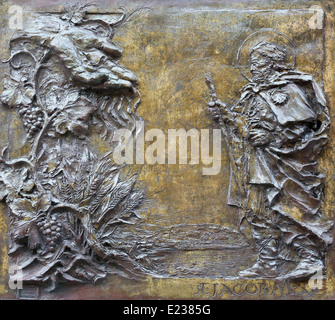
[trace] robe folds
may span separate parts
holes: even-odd
[[[312,76],[294,70],[279,74],[276,79],[266,84],[250,83],[243,87],[241,97],[232,111],[235,123],[239,123],[239,130],[231,130],[232,137],[230,147],[235,163],[231,168],[230,183],[228,197],[228,204],[239,207],[242,213],[251,212],[261,215],[275,213],[283,216],[299,226],[308,233],[315,235],[326,245],[331,244],[332,239],[328,233],[332,225],[322,213],[323,190],[325,177],[318,170],[318,159],[328,140],[328,134],[330,123],[330,119],[324,95]],[[253,141],[250,137],[250,131],[261,133],[260,141]],[[239,171],[244,170],[245,174],[241,175]],[[298,235],[292,234],[292,238]]]

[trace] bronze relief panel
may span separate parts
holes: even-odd
[[[331,124],[333,93],[332,82],[334,49],[331,40],[333,10],[323,2],[271,7],[266,1],[259,1],[251,8],[242,1],[232,2],[229,6],[209,1],[162,4],[131,3],[128,7],[78,3],[54,6],[45,1],[39,10],[32,4],[8,3],[3,8],[11,21],[4,29],[1,104],[1,153],[0,174],[2,209],[2,251],[3,271],[1,295],[12,298],[16,291],[19,298],[175,298],[320,298],[333,296],[333,243],[332,130]],[[20,7],[24,13],[20,22]]]

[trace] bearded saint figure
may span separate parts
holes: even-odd
[[[323,196],[324,176],[318,172],[318,159],[328,140],[330,121],[325,98],[322,91],[311,75],[297,71],[286,63],[287,49],[275,43],[261,41],[251,48],[250,55],[250,71],[252,76],[249,83],[242,88],[240,98],[232,108],[227,108],[225,104],[218,99],[214,99],[208,105],[213,118],[220,124],[230,145],[231,161],[231,174],[228,201],[228,205],[238,206],[241,217],[241,223],[249,233],[258,252],[258,258],[254,265],[240,272],[240,277],[253,278],[275,278],[279,277],[298,278],[311,276],[318,269],[324,270],[325,255],[332,239],[328,233],[332,225],[324,216],[321,209]]]

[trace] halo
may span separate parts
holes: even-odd
[[[237,54],[237,66],[240,70],[241,73],[247,80],[251,81],[250,64],[250,53],[252,48],[262,41],[277,44],[283,47],[287,50],[287,54],[285,62],[290,68],[295,68],[296,60],[295,44],[288,37],[281,33],[273,29],[262,29],[248,36],[244,41],[240,47]]]

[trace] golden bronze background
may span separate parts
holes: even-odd
[[[266,1],[245,2],[232,0],[229,4],[206,0],[200,1],[186,1],[181,4],[174,1],[159,2],[159,1],[123,3],[113,3],[113,8],[106,2],[101,2],[96,10],[101,13],[111,12],[120,5],[129,6],[129,10],[142,5],[152,9],[135,20],[118,29],[114,39],[124,51],[121,63],[138,76],[142,101],[138,111],[146,123],[146,129],[159,128],[166,132],[169,128],[204,129],[213,127],[206,108],[208,92],[203,80],[205,72],[210,70],[219,92],[223,92],[228,102],[235,100],[239,90],[246,82],[236,66],[236,53],[247,36],[262,28],[273,28],[286,35],[297,45],[297,68],[301,71],[312,74],[318,83],[323,82],[331,117],[333,113],[335,94],[334,84],[335,56],[334,37],[334,5],[331,0],[297,2],[281,1],[271,5]],[[335,267],[334,246],[330,246],[327,258],[327,276],[323,289],[316,293],[311,293],[305,282],[296,284],[296,288],[291,290],[274,280],[230,280],[224,278],[224,270],[236,270],[236,259],[240,257],[239,267],[245,266],[249,260],[255,259],[255,253],[249,250],[233,255],[229,251],[219,250],[184,251],[168,257],[172,269],[186,264],[186,269],[199,268],[207,275],[200,277],[183,277],[164,279],[147,278],[139,281],[127,280],[121,277],[111,276],[106,281],[92,285],[62,287],[51,293],[44,293],[45,297],[53,299],[62,298],[112,298],[164,298],[168,299],[183,298],[244,298],[257,299],[294,298],[298,299],[333,298],[335,291]],[[148,196],[152,203],[142,216],[148,224],[155,224],[163,227],[180,224],[214,224],[237,229],[237,210],[226,205],[229,177],[228,155],[222,152],[222,172],[214,176],[202,176],[202,165],[136,165],[142,171],[138,179],[148,186]],[[28,144],[23,144],[24,132],[14,111],[0,107],[0,146],[5,146],[8,141],[12,157],[23,156],[29,149]],[[334,129],[331,125],[330,140],[320,162],[320,171],[326,175],[324,210],[326,216],[333,219],[334,197]],[[58,11],[62,6],[50,6],[47,1],[17,1],[3,4],[0,10],[2,18],[1,60],[8,59],[8,43],[12,32],[7,25],[8,9],[13,3],[23,5],[26,13],[37,11]],[[1,203],[0,228],[0,297],[5,298],[15,298],[15,293],[8,288],[8,259],[7,238],[8,226],[6,206]],[[310,29],[309,21],[315,13],[310,7],[319,5],[326,12],[323,29]],[[101,153],[108,152],[108,146],[100,141],[98,136],[91,135],[92,139]],[[219,275],[220,260],[226,266],[222,268],[223,277]],[[251,286],[246,289],[249,283],[257,285],[257,294]],[[244,294],[239,297],[241,284]],[[1,73],[8,72],[3,65]],[[37,9],[38,2],[45,4]]]

